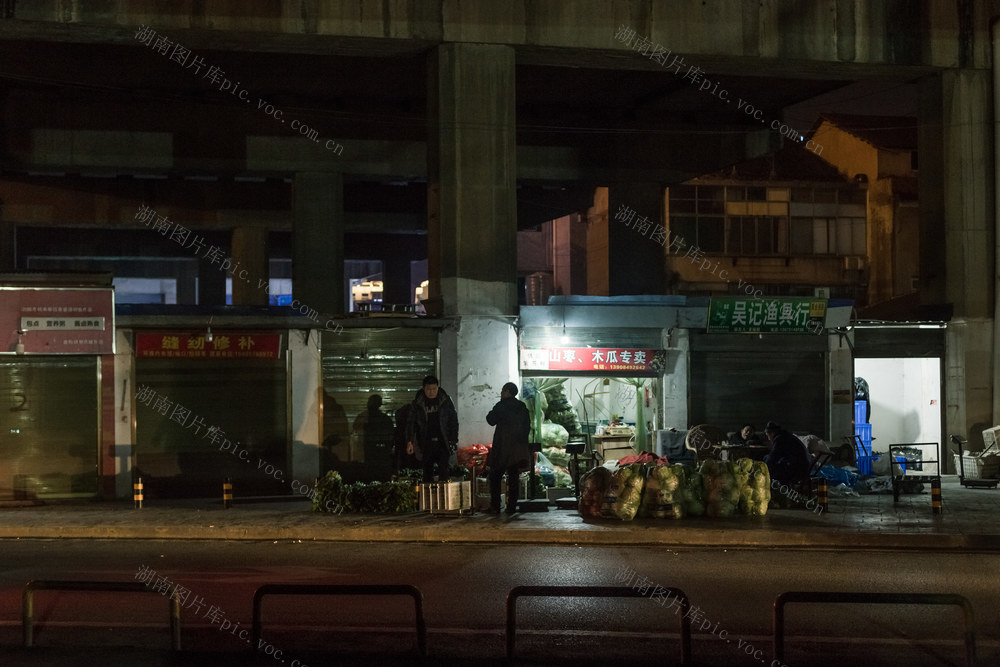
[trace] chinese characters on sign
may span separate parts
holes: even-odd
[[[211,341],[207,340],[205,334],[179,333],[136,333],[135,350],[136,358],[241,358],[280,359],[281,334],[262,334],[232,333],[216,334]]]
[[[575,348],[555,347],[553,348],[525,348],[521,350],[521,370],[574,371],[624,371],[650,373],[654,371],[653,362],[657,351],[644,349],[602,348]]]
[[[5,287],[0,292],[0,327],[8,331],[4,351],[13,351],[18,342],[22,343],[25,354],[112,354],[114,350],[114,318],[113,291],[110,287],[88,288],[35,288]]]
[[[744,298],[736,297],[712,297],[710,302],[707,333],[816,333],[816,327],[821,328],[826,315],[826,300],[805,297]]]

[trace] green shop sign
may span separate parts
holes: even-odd
[[[760,298],[748,297],[712,297],[710,300],[707,333],[817,333],[817,328],[823,326],[827,304],[826,300],[806,297],[764,297]]]

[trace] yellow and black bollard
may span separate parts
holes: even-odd
[[[942,512],[941,483],[939,478],[931,481],[932,511],[933,514],[941,514]]]
[[[224,508],[228,509],[232,507],[232,484],[231,479],[227,477],[225,480],[223,487],[223,494]]]
[[[824,512],[828,511],[828,486],[826,478],[820,478],[817,483],[817,499],[818,505],[822,510]]]
[[[143,498],[143,484],[140,476],[133,485],[134,491],[134,508],[138,509],[142,508]]]

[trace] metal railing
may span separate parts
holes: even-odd
[[[285,584],[264,584],[256,590],[253,597],[253,644],[258,651],[261,644],[262,616],[262,599],[268,595],[391,595],[412,597],[415,605],[417,639],[420,656],[427,656],[426,627],[423,612],[422,595],[416,587],[409,585],[347,585]]]
[[[25,647],[32,647],[34,643],[34,593],[39,590],[101,592],[114,592],[163,594],[148,588],[143,582],[83,581],[61,580],[35,580],[27,583],[22,594],[22,616],[23,642]],[[171,635],[171,648],[176,651],[181,650],[180,625],[180,602],[175,598],[169,598],[169,624]]]
[[[516,604],[519,597],[645,597],[645,593],[629,587],[595,586],[519,586],[510,590],[506,599],[506,654],[508,659],[515,658],[516,630]],[[690,605],[687,595],[681,590],[676,588],[667,588],[663,590],[681,601],[680,633],[681,645],[681,665],[689,665],[691,658],[691,635],[690,620],[687,615]]]
[[[953,594],[881,593],[833,592],[783,592],[774,600],[774,609],[773,648],[776,661],[784,661],[784,606],[789,603],[805,603],[838,604],[842,603],[863,604],[937,605],[953,605],[962,608],[964,619],[964,639],[966,651],[966,665],[975,666],[975,636],[973,610],[970,603],[964,596]]]

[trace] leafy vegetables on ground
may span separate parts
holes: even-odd
[[[338,512],[341,508],[348,512],[387,513],[409,513],[417,510],[417,498],[414,483],[409,480],[345,484],[338,471],[329,471],[324,477],[317,481],[312,507],[314,511],[323,511]]]

